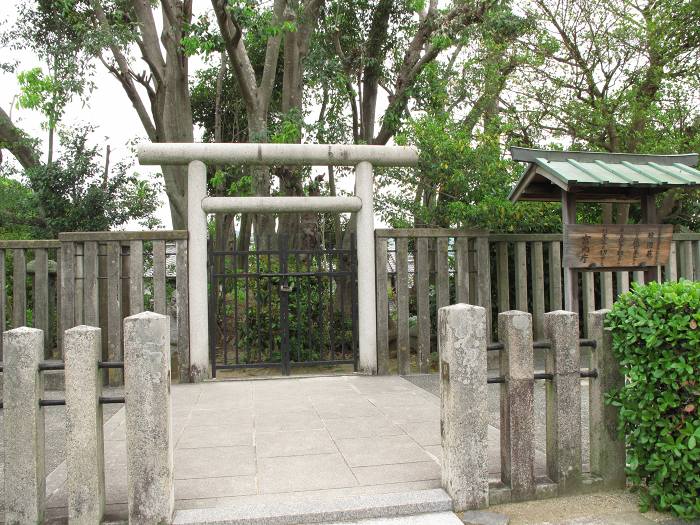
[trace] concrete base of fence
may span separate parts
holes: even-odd
[[[101,522],[103,516],[105,501],[104,476],[104,457],[102,407],[99,402],[101,391],[102,375],[98,367],[101,355],[101,329],[93,327],[79,326],[66,331],[64,335],[64,348],[66,387],[65,391],[67,428],[66,447],[68,498],[69,519],[71,524],[81,524],[90,525]]]
[[[488,437],[486,312],[483,307],[459,304],[438,309],[438,340],[440,360],[440,373],[442,456],[442,486],[452,498],[457,511],[482,508],[488,506]]]
[[[5,524],[37,524],[44,522],[45,495],[44,413],[39,404],[43,388],[38,366],[44,355],[44,331],[32,328],[22,327],[7,331],[3,335],[4,369],[3,406],[5,461],[4,470]]]
[[[129,521],[131,525],[170,523],[174,508],[173,455],[171,415],[169,331],[169,318],[159,314],[145,312],[124,319],[125,364],[126,436]]]

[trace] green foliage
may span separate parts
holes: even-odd
[[[642,510],[656,508],[663,511],[670,511],[685,519],[700,517],[700,378],[700,282],[682,281],[634,286],[633,290],[621,296],[606,319],[607,326],[612,329],[613,352],[619,361],[627,381],[624,387],[611,395],[609,401],[620,409],[619,431],[626,437],[628,456],[627,478],[640,490]]]
[[[63,85],[54,77],[50,75],[46,75],[37,67],[25,72],[18,73],[18,81],[20,85],[21,92],[18,100],[18,106],[22,108],[40,110],[47,119],[49,128],[54,128],[62,115],[66,104],[70,101],[71,93],[65,90]]]
[[[158,222],[154,215],[159,206],[158,186],[139,179],[128,164],[121,163],[111,168],[107,174],[100,155],[96,147],[87,143],[91,128],[85,127],[60,132],[59,137],[62,148],[61,156],[49,165],[41,165],[27,170],[20,175],[7,166],[0,174],[0,205],[0,236],[12,238],[55,238],[60,231],[102,231],[121,226],[132,220],[140,220],[144,226],[151,228],[157,226]]]
[[[32,239],[36,234],[35,222],[37,218],[31,190],[24,185],[0,172],[0,239]]]
[[[270,143],[297,143],[301,140],[303,121],[302,115],[300,115],[298,111],[293,109],[287,112],[283,117],[275,133],[271,137]]]
[[[379,176],[389,195],[388,198],[380,198],[386,220],[396,227],[409,227],[413,219],[419,224],[453,227],[457,226],[505,232],[548,232],[560,229],[559,206],[552,204],[528,203],[513,204],[508,199],[508,193],[521,171],[521,166],[503,158],[497,136],[481,134],[474,137],[470,129],[446,115],[426,116],[410,121],[405,135],[399,138],[415,145],[420,152],[420,165],[416,173],[388,171]],[[399,189],[391,191],[398,183]]]

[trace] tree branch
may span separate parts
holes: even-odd
[[[145,60],[152,72],[156,82],[162,84],[164,75],[165,63],[161,50],[151,4],[148,0],[132,0],[132,5],[137,18],[141,38],[138,43]],[[163,6],[168,2],[165,0],[161,2]]]
[[[278,64],[282,33],[280,29],[273,37],[268,38],[265,56],[264,65],[258,96],[258,100],[260,105],[265,108],[269,105],[277,72],[277,62]],[[273,10],[273,24],[280,25],[282,21],[286,2],[285,0],[275,0]]]
[[[25,169],[41,166],[40,153],[35,147],[31,138],[24,132],[13,124],[7,113],[0,107],[0,147],[9,150],[21,165]]]

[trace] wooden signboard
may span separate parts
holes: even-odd
[[[567,268],[586,270],[595,270],[628,269],[650,267],[666,264],[669,258],[673,229],[673,225],[647,224],[623,225],[584,225],[570,224],[564,226],[564,252],[563,265]]]

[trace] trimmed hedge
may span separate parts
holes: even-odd
[[[640,493],[642,511],[652,508],[673,513],[688,520],[700,515],[700,282],[683,281],[676,283],[651,283],[645,286],[635,285],[631,291],[619,297],[605,323],[612,331],[613,352],[619,361],[627,382],[620,391],[612,393],[607,401],[620,408],[619,430],[627,442],[627,478]]]

